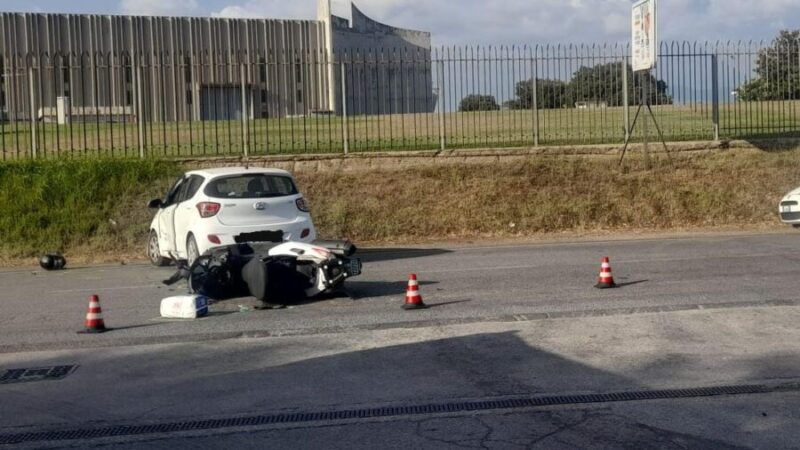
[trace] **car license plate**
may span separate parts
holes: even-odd
[[[782,206],[781,208],[781,212],[784,213],[790,213],[791,211],[791,206]]]

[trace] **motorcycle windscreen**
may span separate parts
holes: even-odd
[[[222,225],[233,226],[279,225],[294,221],[299,213],[296,202],[300,196],[291,178],[284,176],[259,173],[249,173],[223,177],[211,181],[203,192],[209,197],[218,201],[223,206],[217,216]]]

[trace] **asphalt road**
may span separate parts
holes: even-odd
[[[345,298],[323,300],[278,311],[239,314],[239,305],[253,305],[252,299],[227,300],[213,306],[211,317],[199,321],[183,322],[159,320],[160,299],[185,292],[185,288],[166,288],[160,281],[170,276],[173,269],[137,265],[82,269],[49,273],[38,271],[0,272],[0,284],[4,314],[0,315],[0,352],[106,345],[181,342],[240,336],[253,337],[400,326],[455,323],[494,318],[508,320],[541,314],[590,314],[619,309],[668,308],[797,301],[796,275],[800,269],[800,234],[543,245],[454,249],[437,248],[364,254],[364,275],[349,282],[349,290],[356,300]],[[99,294],[107,326],[117,331],[101,336],[85,336],[74,333],[82,328],[89,294]],[[408,273],[419,274],[423,298],[433,309],[411,313],[402,310]],[[604,292],[595,289],[602,256],[610,256],[616,281],[624,287]]]
[[[353,297],[321,300],[279,311],[238,312],[251,298],[213,304],[211,317],[194,321],[165,321],[157,318],[160,298],[175,294],[159,284],[171,271],[141,266],[90,268],[51,273],[24,271],[0,272],[0,376],[9,369],[73,365],[75,371],[62,379],[0,385],[0,449],[12,441],[23,447],[220,448],[654,448],[800,448],[800,419],[800,304],[794,284],[800,265],[800,236],[786,234],[477,248],[367,252],[363,277],[350,281]],[[99,294],[110,333],[96,336],[79,335],[89,294]],[[409,272],[419,273],[423,298],[433,308],[417,312],[401,311],[406,281]],[[610,256],[619,289],[604,291],[593,289],[602,256]],[[710,396],[683,389],[724,386],[756,390],[748,394]],[[525,406],[525,401],[556,395],[553,406]],[[590,400],[575,395],[630,394]],[[432,412],[425,407],[433,404],[445,409]],[[479,406],[458,409],[467,401]]]

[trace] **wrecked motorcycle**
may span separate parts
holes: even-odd
[[[362,266],[360,259],[351,257],[356,253],[356,247],[348,241],[317,241],[312,244],[294,242],[274,243],[260,242],[244,243],[214,248],[202,255],[190,266],[185,262],[178,262],[178,272],[164,284],[172,285],[183,279],[188,280],[190,292],[218,300],[250,296],[255,297],[265,305],[284,304],[291,301],[344,291],[344,281],[361,274]]]

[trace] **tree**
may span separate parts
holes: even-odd
[[[737,89],[738,98],[744,101],[759,101],[796,99],[800,98],[800,30],[791,31],[785,30],[780,32],[778,36],[769,47],[760,50],[757,58],[755,70],[757,77],[745,83]]]
[[[495,111],[501,109],[494,96],[488,95],[471,94],[462,99],[458,110],[463,112],[478,111]]]
[[[536,79],[537,97],[537,102],[539,109],[550,109],[572,107],[574,103],[569,95],[568,83],[560,80],[542,79]],[[517,83],[515,90],[517,98],[506,103],[510,109],[531,109],[533,96],[533,84],[532,80],[525,80]]]
[[[589,67],[584,66],[577,70],[570,81],[543,79],[537,79],[537,104],[540,109],[573,108],[576,102],[591,102],[604,103],[608,106],[623,106],[623,91],[622,62],[616,62]],[[651,104],[672,104],[673,100],[667,91],[669,86],[662,80],[657,80],[649,71],[634,75],[632,68],[628,65],[628,94],[629,104],[638,104],[640,97],[640,86],[646,86]],[[533,88],[532,79],[517,83],[516,89],[517,99],[506,103],[511,109],[528,109],[532,108]]]
[[[570,84],[576,102],[587,101],[604,102],[607,106],[616,107],[623,105],[623,91],[622,62],[615,62],[589,67],[582,67],[574,74]],[[641,99],[641,87],[646,86],[650,104],[659,105],[672,104],[674,99],[667,93],[668,85],[662,80],[656,79],[649,70],[634,74],[631,66],[627,66],[628,90],[628,98],[629,104],[638,104]]]

